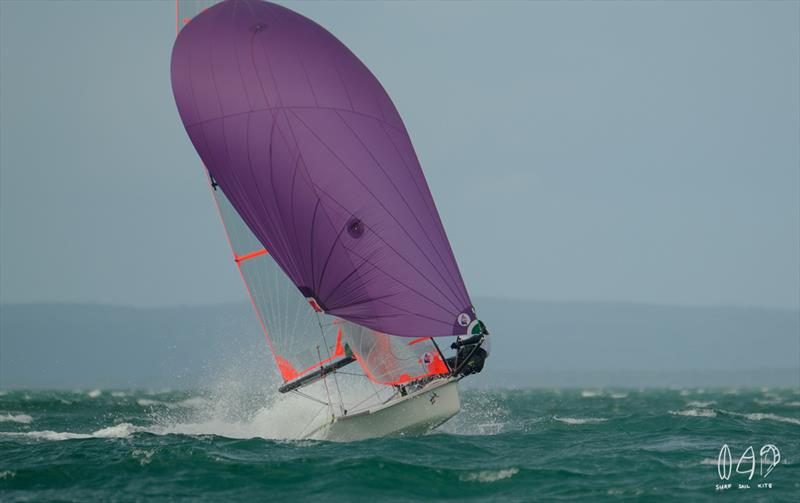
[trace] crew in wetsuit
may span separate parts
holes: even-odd
[[[478,319],[478,325],[470,332],[474,335],[467,335],[459,336],[457,340],[450,347],[457,350],[457,354],[453,357],[447,359],[446,362],[452,371],[458,370],[458,376],[465,376],[481,372],[488,354],[486,342],[489,333],[484,324]]]

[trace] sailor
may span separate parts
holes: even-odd
[[[476,319],[476,323],[469,329],[467,334],[459,336],[457,339],[450,347],[457,351],[456,355],[446,360],[448,365],[452,371],[456,371],[458,376],[465,376],[478,373],[482,371],[485,361],[488,356],[488,343],[487,338],[489,333],[482,321]]]

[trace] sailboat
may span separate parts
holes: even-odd
[[[295,394],[320,405],[321,422],[311,419],[301,437],[349,440],[400,434],[425,434],[445,422],[460,411],[458,384],[464,359],[445,359],[436,338],[471,335],[484,337],[485,327],[478,319],[405,126],[389,96],[373,74],[344,44],[317,23],[287,8],[258,0],[227,0],[189,13],[176,1],[176,37],[171,60],[172,89],[181,120],[202,161],[238,267],[273,356],[281,382],[278,392]],[[346,393],[366,382],[365,393]]]

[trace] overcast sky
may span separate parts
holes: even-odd
[[[800,2],[560,2],[461,3],[457,2],[281,2],[327,27],[357,54],[383,83],[406,121],[472,297],[497,296],[520,299],[618,301],[695,305],[722,304],[800,309]],[[95,302],[151,306],[245,300],[246,293],[235,268],[197,157],[180,123],[170,90],[169,63],[175,25],[174,2],[94,2],[0,1],[0,300]]]

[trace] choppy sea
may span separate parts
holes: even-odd
[[[800,389],[724,390],[465,390],[462,412],[432,434],[422,437],[385,438],[349,443],[291,439],[292,432],[304,413],[297,403],[242,390],[199,392],[160,390],[97,390],[59,391],[0,390],[0,501],[121,501],[150,500],[241,501],[542,501],[571,500],[800,501]]]

